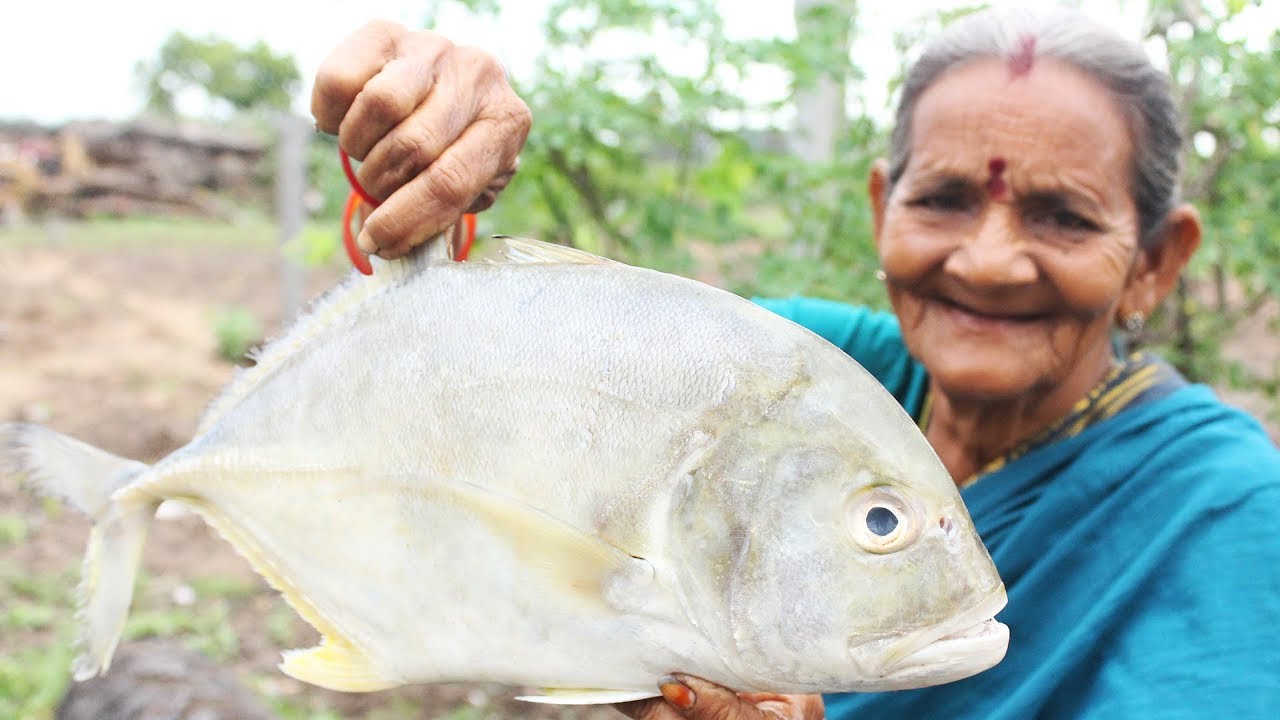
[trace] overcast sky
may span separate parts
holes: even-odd
[[[267,0],[214,0],[201,2],[130,0],[103,2],[61,0],[9,0],[3,13],[5,32],[0,51],[0,119],[29,119],[52,123],[75,119],[128,117],[138,110],[142,101],[134,81],[134,64],[151,58],[174,29],[198,36],[214,33],[242,44],[263,40],[276,51],[294,54],[305,81],[297,108],[304,113],[315,69],[331,47],[366,20],[377,17],[421,27],[430,3],[426,0],[312,0],[302,3]],[[509,0],[499,23],[476,23],[460,17],[444,17],[436,29],[462,43],[481,46],[496,54],[515,72],[540,52],[539,26],[549,0]],[[862,1],[858,56],[873,79],[879,66],[892,70],[892,31],[909,26],[914,16],[938,8],[971,3],[942,0]],[[725,17],[734,36],[791,35],[794,31],[790,0],[722,0]],[[1126,13],[1115,22],[1136,32],[1142,0],[1128,0]],[[1084,0],[1086,9],[1106,8],[1115,15],[1116,0]],[[1280,15],[1280,0],[1268,0],[1269,11]]]

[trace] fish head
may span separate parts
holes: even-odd
[[[1005,656],[1009,629],[993,618],[1006,602],[1004,586],[949,474],[910,419],[885,392],[859,384],[842,396],[814,382],[770,405],[756,423],[740,419],[721,432],[717,446],[688,480],[689,488],[673,515],[672,539],[680,551],[681,587],[691,619],[718,647],[736,686],[779,692],[881,691],[929,686],[962,679],[992,667]]]

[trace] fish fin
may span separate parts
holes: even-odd
[[[657,690],[641,690],[581,689],[557,688],[543,688],[543,695],[530,695],[516,696],[516,700],[533,703],[563,705],[577,705],[610,704],[635,701],[660,696]]]
[[[626,580],[632,588],[651,579],[654,571],[648,561],[631,555],[603,540],[525,502],[466,482],[437,482],[426,487],[442,487],[445,496],[436,499],[454,503],[486,524],[495,535],[508,541],[513,553],[522,559],[524,567],[533,569],[556,588],[573,590],[576,597],[595,603],[602,601],[611,581]]]
[[[82,568],[82,578],[78,593],[79,645],[82,652],[73,664],[74,678],[79,681],[103,674],[107,671],[123,630],[132,598],[146,533],[159,503],[140,494],[130,493],[126,499],[112,505],[105,517],[94,523]]]
[[[283,334],[249,353],[254,362],[254,366],[239,369],[232,380],[208,406],[197,427],[196,436],[203,435],[256,389],[258,385],[330,328],[337,325],[367,301],[398,285],[439,261],[437,254],[428,247],[402,258],[389,261],[374,257],[375,271],[372,276],[365,276],[353,271],[346,281],[328,291],[315,300],[288,328]],[[435,247],[444,246],[449,243],[431,240],[423,245]]]
[[[596,264],[611,263],[615,261],[578,249],[531,239],[499,235],[494,238],[504,241],[497,254],[506,262],[534,264]]]
[[[40,494],[56,498],[88,517],[95,518],[106,512],[113,493],[131,482],[149,467],[145,464],[116,456],[86,443],[38,425],[26,423],[2,423],[0,427],[0,475],[14,476],[34,487]]]
[[[346,692],[372,692],[397,686],[403,683],[388,679],[380,673],[365,654],[341,642],[336,642],[326,635],[320,645],[309,649],[284,652],[284,659],[279,666],[282,672],[303,682],[334,690]]]
[[[34,485],[40,493],[57,497],[94,519],[83,564],[78,596],[79,644],[81,653],[72,666],[76,680],[83,680],[106,672],[119,641],[132,598],[143,542],[159,500],[146,493],[121,491],[149,469],[148,465],[120,457],[34,424],[8,423],[0,425],[0,474],[17,476]]]
[[[321,634],[327,645],[340,648],[352,648],[352,644],[344,639],[340,631],[289,579],[249,532],[223,513],[222,509],[199,498],[178,498],[198,513],[214,530],[231,544],[241,556],[247,560],[254,571],[264,578],[301,617]]]

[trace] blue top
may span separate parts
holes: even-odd
[[[1034,447],[985,474],[961,493],[1008,589],[1009,604],[998,618],[1011,628],[1007,657],[995,668],[956,683],[913,691],[827,696],[827,714],[832,720],[1060,718],[1272,718],[1280,709],[1280,453],[1253,418],[1218,401],[1206,386],[1184,384],[1087,425],[1077,434]],[[928,389],[925,370],[909,356],[893,316],[825,301],[789,299],[757,302],[825,336],[863,364],[918,418]]]

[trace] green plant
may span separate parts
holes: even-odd
[[[189,646],[216,660],[224,660],[234,655],[238,648],[238,641],[231,627],[229,607],[225,601],[218,600],[189,607],[171,608],[141,608],[132,612],[128,619],[123,637],[127,640],[148,637],[182,637]]]
[[[28,630],[40,630],[52,628],[57,619],[57,613],[54,607],[48,605],[36,604],[28,602],[12,602],[0,614],[0,629],[6,632]]]
[[[215,311],[212,322],[219,357],[231,363],[244,363],[248,351],[256,344],[262,340],[263,333],[262,326],[252,312],[242,306],[222,306]]]
[[[52,640],[45,645],[25,648],[14,653],[0,656],[0,717],[38,720],[53,717],[53,711],[70,681],[69,668],[75,651],[69,641]]]
[[[0,515],[0,547],[22,542],[28,535],[30,531],[30,526],[28,522],[23,516],[15,514]]]

